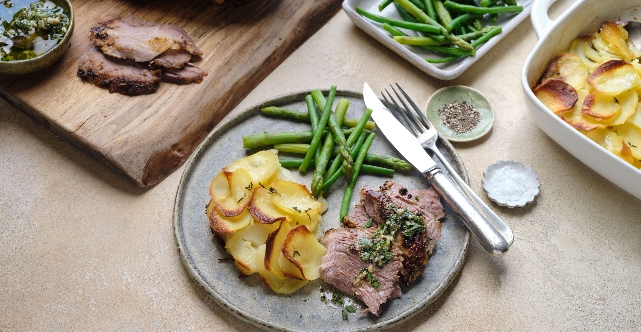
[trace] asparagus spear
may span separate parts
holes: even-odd
[[[304,159],[303,162],[299,168],[300,171],[304,172],[308,167],[311,161],[320,142],[322,134],[320,130],[319,130],[314,133],[312,141]],[[332,104],[336,93],[336,86],[332,86],[329,93],[329,97],[331,101],[324,106],[323,112],[318,124],[320,128],[325,127],[329,118],[331,111]],[[328,133],[327,136],[331,136],[331,133]],[[319,156],[317,161],[323,156]]]
[[[390,177],[394,175],[394,170],[388,168],[372,165],[366,164],[361,165],[361,172],[373,175],[388,176]],[[280,159],[279,157],[279,162],[282,167],[287,168],[298,168],[304,159],[297,158],[287,159]],[[331,184],[325,181],[322,188],[328,187],[336,181],[343,173],[336,173]]]
[[[354,164],[354,171],[350,182],[348,186],[346,186],[342,202],[340,213],[340,221],[348,214],[351,198],[356,181],[362,165],[373,140],[375,136],[375,133],[370,133],[368,136],[359,153]]]
[[[244,148],[255,148],[268,145],[290,143],[309,143],[312,141],[314,133],[311,131],[301,131],[299,132],[288,132],[266,133],[244,136],[242,139]],[[352,128],[347,129],[341,129],[346,136],[350,134],[355,130]],[[324,136],[330,131],[326,128],[321,131],[321,136]]]
[[[330,114],[329,123],[331,131],[334,137],[335,142],[338,147],[339,152],[343,159],[342,166],[343,171],[346,179],[350,179],[353,171],[354,162],[344,134],[340,128],[341,125],[333,114]],[[347,99],[341,99],[337,106],[337,110],[343,106],[345,110],[348,108],[349,102]]]
[[[305,121],[310,121],[309,114],[308,112],[300,112],[296,110],[293,110],[272,106],[261,108],[261,113],[269,115],[276,116],[293,119]],[[354,127],[358,123],[359,119],[351,118],[345,118],[342,124],[348,127]],[[373,121],[369,121],[366,126],[366,129],[371,130],[375,129],[375,124]]]
[[[402,7],[406,10],[420,22],[433,25],[440,27],[442,36],[443,35],[455,45],[465,50],[469,50],[475,52],[474,48],[467,42],[451,34],[447,29],[431,18],[417,7],[413,3],[408,0],[394,0],[395,3]]]
[[[367,122],[373,111],[367,107],[353,132],[349,134],[347,141],[347,145],[352,149],[352,158],[356,157],[354,154],[354,148],[352,147],[362,135],[364,137],[362,134],[366,122]],[[326,179],[331,176],[337,171],[342,160],[340,155],[337,155],[333,161],[330,167],[327,172]]]
[[[421,23],[410,22],[398,20],[393,19],[378,15],[373,14],[366,11],[359,7],[356,7],[356,12],[364,17],[376,22],[381,23],[386,23],[391,25],[416,31],[428,32],[435,33],[439,33],[440,29],[437,27],[432,25]]]
[[[492,14],[509,13],[522,12],[524,7],[520,6],[508,6],[486,7],[480,7],[461,4],[448,0],[443,4],[447,7],[459,11],[478,14]]]
[[[415,37],[407,36],[393,36],[393,39],[400,44],[418,46],[437,46],[442,44],[442,43],[429,37],[425,37],[419,36]]]
[[[412,166],[404,160],[390,156],[384,155],[379,155],[371,153],[368,153],[365,158],[365,162],[369,164],[384,165],[389,166],[397,170],[406,171],[411,170]],[[292,143],[290,144],[275,144],[273,149],[283,152],[299,154],[305,154],[308,150],[310,145],[302,143]],[[332,155],[338,155],[338,150],[332,152]]]
[[[444,5],[442,1],[438,0],[434,0],[433,4],[437,15],[442,25],[446,28],[448,32],[451,32],[452,30],[451,24],[452,18],[450,14],[447,9]]]
[[[457,47],[442,46],[420,45],[416,46],[427,50],[439,52],[447,54],[462,56],[472,56],[473,54],[469,51],[461,49]],[[382,27],[387,31],[394,36],[407,36],[403,32],[396,28],[392,26],[387,24],[383,24]]]
[[[496,26],[491,28],[481,37],[473,42],[472,43],[473,47],[477,47],[488,41],[492,37],[502,32],[502,28],[500,26]],[[427,62],[434,63],[443,63],[447,62],[452,61],[459,58],[461,56],[449,56],[451,57],[446,57],[438,59],[426,59]]]
[[[335,171],[329,170],[328,172],[328,176],[325,180],[323,187],[323,194],[342,174],[342,170],[336,167]],[[357,157],[360,150],[365,141],[366,137],[366,133],[361,133],[352,148],[352,154],[353,158]]]

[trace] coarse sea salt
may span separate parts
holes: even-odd
[[[536,175],[529,166],[526,166],[521,163],[512,161],[499,161],[491,165],[485,170],[482,181],[483,187],[490,199],[500,205],[512,208],[517,207],[522,207],[531,202],[533,202],[534,198],[538,195],[540,183]]]

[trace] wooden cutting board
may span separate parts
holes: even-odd
[[[216,7],[208,0],[145,0],[72,0],[75,14],[75,28],[70,49],[55,65],[35,73],[18,76],[0,76],[0,95],[27,113],[57,134],[96,157],[138,186],[143,187],[158,183],[180,166],[206,135],[230,111],[263,79],[290,54],[323,25],[340,9],[341,0],[253,0],[243,6]],[[89,29],[97,23],[122,16],[132,14],[146,20],[164,24],[176,24],[184,29],[203,52],[202,60],[196,64],[209,73],[201,84],[181,85],[162,83],[155,94],[131,97],[113,93],[82,81],[77,77],[78,59],[93,46],[89,38]]]

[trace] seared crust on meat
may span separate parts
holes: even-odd
[[[184,50],[195,56],[202,57],[202,52],[195,44],[183,29],[175,25],[163,25],[151,22],[145,21],[132,15],[126,16],[99,23],[95,26],[91,28],[90,38],[104,53],[113,57],[127,59],[132,59],[138,62],[147,62],[151,61],[168,50]]]
[[[111,93],[116,92],[127,95],[137,95],[154,93],[158,89],[160,80],[160,72],[147,69],[131,60],[116,59],[108,57],[93,47],[92,50],[81,59],[77,74],[82,79],[104,88],[108,89]]]

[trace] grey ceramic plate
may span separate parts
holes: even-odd
[[[212,132],[200,145],[188,161],[177,192],[174,210],[174,231],[185,268],[194,279],[223,308],[239,318],[259,327],[283,331],[326,330],[360,331],[386,327],[399,323],[419,312],[438,298],[449,285],[462,267],[469,240],[469,232],[450,208],[446,206],[446,217],[443,223],[443,234],[436,247],[425,272],[414,284],[404,290],[402,297],[387,304],[379,318],[368,315],[350,314],[348,321],[341,319],[341,310],[322,301],[321,294],[331,289],[319,280],[313,281],[292,295],[278,295],[267,288],[257,275],[239,278],[241,274],[232,263],[220,260],[229,257],[223,248],[213,239],[205,212],[205,206],[209,199],[208,189],[211,179],[225,166],[232,161],[255,152],[243,149],[241,136],[265,132],[308,130],[308,124],[263,116],[260,112],[261,107],[271,105],[306,111],[304,96],[309,92],[301,92],[284,96],[255,105]],[[339,209],[343,188],[337,184],[326,193],[330,208],[323,216],[321,231],[339,226]],[[342,97],[350,100],[348,117],[359,117],[365,109],[360,92],[338,91],[337,98]],[[430,184],[418,173],[396,173],[394,180],[410,188],[426,188]],[[467,173],[452,146],[446,140],[440,139],[440,148],[460,171],[462,177],[467,180]],[[381,134],[375,141],[370,151],[383,154],[398,155]],[[365,175],[359,178],[356,188],[366,185],[378,187],[387,179]],[[310,184],[311,172],[303,176],[296,172],[292,172],[301,183]],[[359,201],[356,193],[351,200],[354,205]]]

